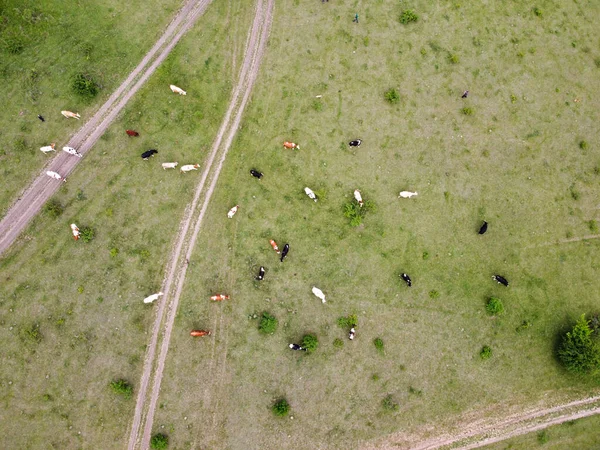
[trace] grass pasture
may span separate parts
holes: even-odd
[[[598,312],[598,239],[559,243],[563,240],[594,234],[589,221],[598,219],[596,195],[600,175],[598,151],[598,34],[592,24],[599,11],[596,4],[544,2],[542,16],[536,16],[528,5],[492,2],[481,8],[426,2],[412,2],[420,21],[404,26],[397,21],[402,8],[395,2],[374,2],[360,10],[360,24],[351,23],[356,4],[285,1],[277,5],[268,53],[241,131],[222,174],[190,265],[162,384],[155,432],[168,432],[175,448],[336,448],[387,443],[406,449],[414,435],[429,436],[484,417],[495,417],[600,391],[599,379],[584,380],[566,374],[553,357],[557,337],[583,312]],[[353,229],[341,212],[356,187],[378,207]],[[320,339],[319,349],[309,356],[286,348],[310,331]],[[258,331],[258,318],[264,310],[278,318],[279,330],[267,337]],[[357,335],[353,343],[336,323],[339,316],[358,314]],[[280,263],[267,243],[270,238],[292,245],[287,261]],[[291,405],[290,417],[282,419],[270,413],[272,403],[283,396]],[[501,298],[506,312],[496,318],[486,314],[485,303],[491,296]],[[189,329],[210,329],[214,334],[201,340],[189,339]],[[301,190],[306,186],[327,194],[316,204]],[[309,292],[313,284],[323,289],[328,299],[325,306]],[[387,104],[383,94],[392,87],[400,93],[399,103]],[[222,292],[232,295],[231,301],[210,304],[208,296]],[[495,272],[506,276],[512,285],[507,289],[490,279]],[[418,190],[416,199],[397,199],[399,190]],[[268,270],[262,284],[252,280],[261,264]],[[484,362],[478,355],[485,344],[492,348],[492,357]],[[300,143],[300,151],[283,150],[284,139]],[[476,235],[482,218],[491,224],[486,236]],[[413,287],[409,288],[397,277],[402,271],[411,274]],[[266,174],[260,182],[247,175],[252,166]],[[242,205],[233,220],[224,217],[233,204]],[[348,148],[348,140],[363,138],[360,149]],[[384,341],[383,353],[372,342],[379,337]]]
[[[114,124],[87,155],[55,198],[66,208],[56,220],[43,213],[37,217],[18,241],[0,261],[0,337],[3,363],[0,368],[0,421],[2,425],[0,448],[124,448],[126,444],[154,309],[141,300],[161,287],[165,268],[185,205],[191,197],[200,172],[180,174],[178,169],[164,172],[159,164],[164,161],[203,164],[226,109],[236,70],[240,63],[251,19],[252,4],[238,1],[212,4],[197,24],[180,42],[169,57],[134,98]],[[95,237],[90,243],[74,242],[68,229],[72,222],[95,229]],[[122,378],[133,386],[133,395],[128,399],[114,392],[108,385]],[[185,97],[172,94],[167,87],[174,80],[189,91]],[[149,161],[143,161],[139,155],[151,146],[160,152]],[[128,138],[122,130],[132,127],[140,132],[140,138]]]
[[[0,212],[4,213],[18,194],[40,170],[50,156],[41,153],[39,147],[55,142],[59,150],[97,108],[113,92],[156,41],[181,4],[181,0],[151,1],[132,0],[126,3],[113,0],[99,0],[84,3],[60,0],[5,0],[0,3],[0,79],[4,87],[0,95],[3,110],[0,119],[0,163],[3,182],[0,191]],[[80,97],[72,91],[72,80],[78,72],[88,74],[99,84],[100,90],[94,99]],[[80,113],[82,120],[67,120],[59,112],[64,109]],[[38,113],[47,120],[44,124],[37,119]]]

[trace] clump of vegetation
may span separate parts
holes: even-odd
[[[272,410],[275,415],[280,417],[284,416],[288,414],[290,408],[289,404],[285,398],[281,398],[274,403],[272,407]]]
[[[60,216],[63,212],[64,211],[64,207],[62,205],[59,201],[55,199],[51,199],[45,204],[43,209],[46,214],[52,218],[56,218]]]
[[[338,338],[336,338],[335,340],[334,338],[333,344],[334,348],[340,349],[341,348],[345,345],[344,344],[342,340]]]
[[[343,328],[347,329],[357,327],[358,323],[357,315],[353,314],[346,317],[342,317],[338,318],[337,324],[342,328]]]
[[[4,46],[7,52],[14,55],[20,54],[24,49],[25,46],[23,40],[17,36],[10,36],[4,39]]]
[[[114,258],[115,257],[119,254],[119,249],[115,247],[114,247],[110,249],[110,256]]]
[[[528,320],[524,320],[516,329],[517,332],[520,332],[532,326],[532,323]]]
[[[20,138],[15,139],[13,143],[13,147],[15,151],[15,152],[19,153],[20,152],[24,152],[27,148],[27,143],[23,137],[18,137]]]
[[[473,115],[473,109],[469,107],[465,107],[461,109],[461,113],[464,115],[469,116]]]
[[[538,17],[542,17],[543,16],[543,12],[538,6],[534,7],[532,11],[533,11],[534,15]]]
[[[416,13],[412,10],[405,10],[403,11],[402,11],[399,17],[399,19],[400,23],[404,24],[408,24],[412,22],[416,22],[418,21],[418,17]]]
[[[425,260],[427,260],[429,257],[430,256],[428,252],[427,251],[423,251],[422,255],[422,259]]]
[[[542,430],[544,431],[540,431],[537,435],[537,439],[540,444],[544,444],[548,442],[550,438],[546,430]]]
[[[71,87],[74,92],[81,97],[85,98],[90,99],[94,97],[98,94],[99,90],[99,85],[90,75],[82,73],[77,73],[73,79]]]
[[[591,232],[594,233],[598,233],[599,229],[597,221],[592,219],[593,220],[588,221],[588,226]]]
[[[389,90],[385,92],[384,96],[387,101],[392,104],[398,103],[400,99],[400,96],[398,92],[395,88],[390,88]]]
[[[583,314],[579,319],[571,331],[567,332],[563,337],[558,352],[558,357],[565,367],[570,371],[584,374],[597,373],[600,369],[600,345],[597,339],[596,332],[591,328],[590,323]]]
[[[94,239],[95,235],[95,233],[94,229],[88,226],[84,226],[80,228],[80,236],[83,242],[89,242]]]
[[[318,339],[313,335],[308,334],[310,335],[305,335],[302,340],[302,347],[306,348],[307,353],[312,353],[317,349],[318,345]]]
[[[382,339],[378,337],[379,338],[375,338],[373,342],[375,347],[377,350],[378,351],[382,353],[384,352],[384,343]]]
[[[399,405],[394,399],[392,395],[390,394],[385,397],[382,401],[382,406],[384,410],[389,411],[396,411],[399,409]]]
[[[29,326],[24,327],[20,329],[20,335],[24,341],[28,341],[32,343],[38,344],[42,341],[43,337],[40,331],[40,327],[39,323],[34,323]]]
[[[110,383],[110,387],[114,393],[122,396],[126,399],[130,399],[133,393],[133,388],[126,380],[120,379]]]
[[[452,64],[456,64],[460,61],[459,56],[453,53],[449,53],[448,56],[448,61]]]
[[[436,290],[432,290],[429,292],[429,296],[431,299],[435,299],[439,297],[440,295],[438,291]]]
[[[151,449],[156,450],[162,450],[167,448],[169,440],[167,435],[158,433],[152,436],[150,444]]]
[[[272,334],[276,331],[278,324],[278,320],[267,312],[263,312],[259,324],[259,329],[261,333],[268,334]]]
[[[492,350],[490,346],[485,345],[480,352],[480,354],[479,354],[482,360],[486,360],[490,358],[492,355]]]
[[[415,388],[412,386],[409,387],[409,392],[410,394],[414,394],[418,396],[421,396],[423,392],[422,391],[422,390]]]
[[[588,144],[585,140],[581,140],[579,143],[579,145],[580,149],[585,150],[588,148]]]
[[[374,373],[371,378],[374,381],[378,381],[380,380],[380,376],[376,373]]]
[[[375,204],[369,200],[364,200],[362,208],[356,200],[352,200],[354,201],[345,204],[344,209],[344,216],[350,219],[350,225],[355,227],[360,225],[363,219],[367,213],[375,209]]]
[[[501,300],[497,298],[493,297],[489,298],[486,304],[486,310],[489,315],[498,315],[503,313],[504,311],[504,306]]]

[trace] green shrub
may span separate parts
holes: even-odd
[[[599,229],[597,221],[593,219],[588,221],[588,226],[591,232],[594,233],[598,233]]]
[[[418,21],[418,17],[414,11],[412,10],[405,10],[400,14],[399,19],[400,23],[404,24],[408,24],[412,22],[416,22]]]
[[[374,381],[379,381],[380,377],[377,373],[374,373],[371,378]]]
[[[537,439],[540,444],[544,444],[548,442],[550,438],[546,430],[544,430],[537,433]]]
[[[469,107],[465,107],[461,109],[461,113],[464,115],[469,116],[473,115],[473,109]]]
[[[354,314],[353,314],[346,317],[340,317],[337,322],[338,326],[345,329],[353,328],[357,326],[358,324],[358,320],[356,315]]]
[[[150,448],[154,450],[162,450],[167,448],[169,440],[167,435],[161,434],[154,434],[156,435],[152,436],[150,444]]]
[[[62,205],[58,200],[52,199],[45,204],[43,209],[44,213],[45,213],[52,218],[56,218],[62,214],[64,210],[63,206]]]
[[[584,140],[583,140],[579,142],[579,145],[580,149],[585,150],[588,148],[588,143]]]
[[[537,6],[532,9],[532,10],[535,16],[540,17],[544,16],[543,15],[543,11],[539,8]]]
[[[425,260],[427,260],[429,257],[429,253],[427,251],[423,251],[422,255],[422,259]]]
[[[16,36],[10,36],[4,39],[4,46],[7,52],[14,55],[20,54],[24,49],[25,46],[23,41],[20,37]]]
[[[399,94],[395,88],[390,88],[389,90],[385,92],[385,98],[389,103],[393,104],[398,103],[400,99],[400,95]]]
[[[379,338],[375,338],[373,342],[375,347],[377,350],[378,351],[382,353],[384,352],[384,343],[382,339],[378,337]]]
[[[528,320],[524,320],[516,329],[517,332],[520,332],[532,326],[532,323]]]
[[[494,297],[490,297],[492,298],[489,298],[486,304],[486,310],[489,315],[498,315],[503,313],[504,311],[504,307],[502,301],[499,299]]]
[[[81,97],[90,99],[94,97],[98,94],[99,89],[99,85],[97,83],[89,74],[79,73],[74,76],[72,83],[72,89],[75,93]]]
[[[130,399],[133,393],[133,388],[126,380],[120,379],[110,383],[110,387],[115,394],[122,395],[125,399]]]
[[[590,322],[586,319],[584,314],[579,319],[571,331],[566,333],[563,337],[558,352],[558,357],[563,364],[569,371],[586,374],[600,372],[600,345],[594,335],[596,334],[590,326]]]
[[[85,288],[84,287],[83,285],[79,285],[77,289],[78,293],[82,294],[83,293]]]
[[[20,328],[20,334],[22,339],[27,342],[38,344],[42,341],[43,337],[40,331],[40,327],[39,323],[34,323],[30,325],[25,327]]]
[[[277,330],[278,322],[276,318],[267,312],[263,312],[259,324],[259,329],[261,333],[268,334],[272,334]]]
[[[448,61],[452,64],[457,64],[460,60],[457,54],[449,53],[448,56]]]
[[[393,396],[390,394],[383,399],[382,402],[383,409],[387,411],[396,411],[399,409],[399,405],[396,401],[395,403]]]
[[[338,349],[343,347],[344,345],[343,341],[341,339],[337,338],[335,340],[334,338],[333,344],[334,348],[338,348]]]
[[[284,416],[288,414],[290,408],[289,404],[285,398],[281,398],[274,403],[272,407],[272,411],[275,415],[280,417]]]
[[[368,212],[375,209],[375,204],[369,200],[365,200],[361,208],[359,204],[355,199],[353,201],[345,204],[344,209],[344,216],[350,219],[350,225],[355,227],[360,225],[363,219]]]
[[[491,347],[487,346],[483,346],[483,347],[479,354],[482,360],[486,360],[490,358],[492,355],[492,351]]]
[[[305,335],[302,340],[302,347],[306,348],[307,353],[311,353],[313,352],[317,349],[318,345],[318,339],[313,335]]]
[[[110,256],[114,258],[115,257],[119,254],[119,249],[115,247],[114,247],[110,249]]]
[[[80,236],[83,242],[89,242],[94,239],[95,233],[94,229],[88,226],[84,226],[80,228]]]
[[[431,299],[435,299],[439,297],[440,295],[438,291],[436,290],[432,290],[429,292],[429,296]]]

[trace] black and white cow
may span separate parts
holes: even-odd
[[[400,276],[406,283],[410,288],[412,286],[412,282],[411,279],[408,274],[404,273],[403,272]]]
[[[289,244],[286,243],[283,248],[281,254],[281,261],[282,263],[284,259],[287,255],[289,251]]]
[[[509,286],[509,282],[502,276],[498,275],[494,275],[493,274],[492,279],[503,285],[507,287]]]
[[[251,169],[250,172],[253,177],[260,179],[263,177],[263,173],[260,172],[254,169]]]

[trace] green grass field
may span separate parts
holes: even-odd
[[[0,120],[0,160],[3,183],[0,192],[0,212],[4,213],[18,194],[40,170],[50,156],[42,154],[39,148],[54,142],[61,148],[118,86],[138,63],[158,38],[181,4],[180,0],[155,1],[149,2],[136,0],[125,3],[113,0],[97,0],[83,4],[71,0],[65,1],[4,0],[0,5],[0,79],[5,87],[0,94],[0,102],[4,105]],[[89,74],[100,86],[99,94],[93,100],[78,97],[72,90],[73,77],[79,73]],[[67,120],[60,113],[61,109],[81,113],[81,120]],[[37,119],[38,113],[47,120],[44,124]]]
[[[397,21],[403,7],[396,2],[351,3],[285,0],[277,3],[268,50],[253,97],[211,203],[189,268],[163,381],[154,428],[169,435],[172,448],[354,448],[366,442],[405,447],[413,435],[433,436],[462,422],[512,413],[553,401],[573,399],[600,391],[600,379],[579,379],[564,372],[553,355],[558,336],[584,312],[598,312],[598,239],[556,244],[560,240],[597,234],[597,189],[600,176],[598,117],[599,36],[594,20],[600,12],[597,3],[540,2],[541,17],[526,4],[497,2],[476,7],[418,1],[411,4],[420,20],[405,26]],[[159,288],[177,226],[198,177],[160,170],[160,161],[201,162],[220,123],[250,21],[252,5],[239,1],[213,4],[191,34],[186,37],[56,196],[67,208],[57,220],[42,214],[0,264],[0,332],[6,362],[1,366],[3,446],[122,447],[135,401],[116,398],[107,383],[122,377],[137,386],[153,311],[140,300]],[[342,210],[356,188],[377,206],[358,228],[351,228]],[[95,227],[98,236],[90,244],[74,243],[67,226],[71,222]],[[311,355],[286,349],[309,331],[319,337],[319,349]],[[272,336],[260,335],[254,314],[270,311],[280,322]],[[358,316],[357,336],[352,343],[336,320],[351,313]],[[495,319],[485,314],[485,302],[491,295],[502,299],[506,312]],[[267,242],[271,238],[291,246],[289,257],[281,264]],[[278,418],[269,409],[283,395],[291,405],[290,417]],[[174,75],[189,94],[184,98],[163,91]],[[151,144],[160,154],[146,164],[138,155]],[[139,128],[144,134],[133,142],[121,133],[124,127]],[[387,104],[383,94],[392,87],[400,93],[399,103]],[[324,195],[315,204],[302,192],[305,185]],[[231,294],[231,301],[211,303],[207,297],[220,292]],[[193,340],[190,329],[211,329],[211,337]],[[497,272],[512,283],[507,290],[490,279]],[[313,284],[326,292],[326,305],[311,294]],[[492,357],[484,362],[478,355],[484,344],[492,347]],[[261,264],[268,269],[263,283],[252,280]],[[400,190],[419,191],[417,199],[398,199]],[[482,218],[491,224],[486,236],[476,235]],[[282,149],[284,139],[300,143],[300,151]],[[266,174],[260,182],[247,173],[253,166]],[[411,289],[397,277],[402,271],[412,275]],[[242,205],[232,221],[225,214],[234,204]],[[358,150],[347,147],[348,140],[364,139]],[[383,339],[384,351],[376,350],[373,339]],[[358,10],[361,23],[351,23]]]

